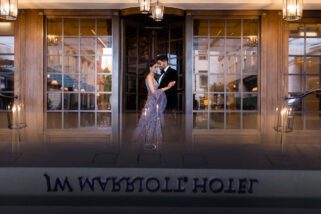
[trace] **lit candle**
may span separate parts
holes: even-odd
[[[11,123],[13,124],[10,124],[14,126],[16,123],[16,106],[14,103],[12,110],[12,122]]]
[[[21,117],[20,119],[21,115],[21,108],[20,103],[17,108],[18,118],[17,117],[17,122],[18,128],[20,125],[20,121]]]

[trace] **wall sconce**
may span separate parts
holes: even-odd
[[[24,107],[24,105],[22,101],[16,96],[13,104],[8,106],[8,115],[7,113],[8,121],[8,128],[11,129],[20,129],[25,128],[27,127],[26,122]]]
[[[303,14],[303,0],[283,0],[283,19],[287,21],[295,21],[301,19]]]
[[[1,19],[10,20],[16,20],[18,13],[18,0],[1,0],[0,3],[0,17]]]
[[[148,14],[150,10],[151,0],[139,0],[139,2],[140,12],[144,14]]]
[[[162,21],[164,13],[164,5],[163,5],[157,0],[157,1],[153,7],[152,8],[152,15],[151,17],[156,21]]]

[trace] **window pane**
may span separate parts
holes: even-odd
[[[59,111],[59,113],[55,113],[49,112],[51,113],[47,113],[47,128],[50,129],[60,129],[62,124],[62,115]]]
[[[75,93],[65,93],[64,96],[64,110],[79,110],[78,103],[79,103],[78,98],[79,98],[79,94]]]
[[[313,37],[317,37],[321,36],[321,24],[319,23],[315,23],[311,24],[306,24],[306,36]]]
[[[258,95],[255,93],[245,93],[247,94],[243,94],[243,110],[258,110]]]
[[[137,101],[136,100],[136,95],[134,94],[129,94],[131,95],[127,95],[126,98],[126,109],[131,110],[136,110]]]
[[[241,94],[239,93],[230,93],[225,95],[227,96],[226,100],[226,109],[229,110],[241,110]]]
[[[207,56],[208,46],[208,38],[204,37],[200,37],[198,38],[194,38],[194,43],[193,48],[195,56],[196,55],[202,55],[206,54]]]
[[[243,115],[243,129],[256,129],[258,128],[257,123],[257,119],[258,113],[250,113],[244,112]]]
[[[224,57],[224,53],[220,54],[222,55],[212,56],[210,56],[210,72],[213,73],[224,73],[225,68],[226,69]]]
[[[253,54],[251,55],[245,55],[243,59],[244,63],[244,68],[243,72],[246,73],[253,73],[257,74],[259,69],[258,68],[258,59],[256,53],[257,52],[253,52]]]
[[[12,36],[0,36],[0,53],[3,54],[14,54],[14,37]]]
[[[222,75],[209,75],[209,82],[210,92],[224,92],[224,76]]]
[[[48,74],[47,79],[47,90],[50,91],[61,91],[62,83],[62,75],[58,74]]]
[[[208,97],[207,93],[202,93],[204,94],[194,94],[193,97],[193,110],[203,110],[208,109]]]
[[[291,74],[301,74],[301,76],[304,72],[304,58],[302,57],[289,57],[288,64],[289,62],[288,67],[288,72]]]
[[[295,113],[294,114],[293,129],[296,130],[301,130],[303,129],[304,117],[302,114],[303,113],[297,112]]]
[[[12,106],[14,99],[12,98],[4,97],[0,97],[0,110],[8,110],[8,107],[9,105]],[[3,95],[11,97],[14,95],[12,91],[12,93],[6,93],[2,91],[0,91]],[[3,117],[0,121],[3,120],[7,119]]]
[[[239,38],[229,38],[227,39],[226,40],[226,53],[229,55],[241,55],[241,39]]]
[[[240,73],[241,71],[241,56],[239,55],[228,55],[227,58],[227,72],[230,73]]]
[[[316,112],[321,111],[321,96],[318,94],[311,94],[305,97],[306,106],[305,110],[307,111],[311,111]]]
[[[0,34],[4,36],[10,36],[14,35],[14,22],[0,22]]]
[[[107,112],[105,112],[99,113],[101,112],[97,113],[97,127],[110,127],[111,125],[112,118],[111,113]]]
[[[47,72],[50,73],[61,73],[62,71],[62,57],[60,56],[48,56],[48,63]]]
[[[215,37],[219,37],[223,36],[224,38],[225,32],[225,20],[223,19],[217,19],[213,20],[210,20],[210,36]]]
[[[240,123],[241,122],[240,119],[240,113],[236,113],[232,112],[233,113],[226,113],[226,119],[227,125],[226,123],[227,127],[225,128],[230,129],[239,129],[241,128]]]
[[[80,40],[81,50],[81,54],[86,55],[95,55],[95,38],[81,38]]]
[[[303,24],[291,23],[289,23],[289,36],[291,37],[295,36],[294,37],[300,36],[303,37],[304,35],[305,28]]]
[[[254,36],[258,35],[258,20],[256,19],[252,19],[254,20],[243,20],[243,35],[246,36]]]
[[[241,89],[240,75],[226,75],[226,91],[229,92],[239,92]]]
[[[222,93],[220,94],[211,94],[209,95],[210,101],[209,100],[210,106],[210,110],[224,110],[224,94]]]
[[[10,72],[6,73],[0,73],[0,93],[2,92],[4,92],[8,91],[6,92],[12,91],[13,93],[14,89],[14,74],[13,72]]]
[[[288,91],[289,93],[298,92],[302,92],[306,91],[304,89],[304,77],[299,75],[289,75],[288,78]]]
[[[307,90],[319,89],[320,87],[321,76],[307,76],[306,79],[307,83],[306,81],[307,87],[306,85]]]
[[[95,75],[81,75],[80,84],[81,92],[94,92],[95,90]]]
[[[94,127],[95,125],[95,113],[93,112],[88,113],[86,112],[81,112],[80,115],[80,126],[83,127]]]
[[[98,57],[97,66],[97,73],[112,73],[112,56],[110,55],[103,55],[105,56],[100,56]]]
[[[81,98],[81,105],[80,109],[83,110],[95,110],[95,94],[83,93],[80,94]]]
[[[79,38],[77,37],[72,37],[68,38],[64,38],[64,54],[67,55],[75,55],[79,54]]]
[[[62,94],[60,93],[48,93],[47,102],[47,110],[61,110],[62,108]]]
[[[112,76],[110,75],[98,75],[97,78],[97,91],[102,92],[111,92],[112,90]]]
[[[195,92],[207,92],[208,90],[208,76],[206,75],[193,75],[192,85],[194,93]]]
[[[77,113],[71,112],[65,112],[64,115],[64,128],[78,128],[78,113],[76,112]]]
[[[316,55],[321,56],[321,38],[307,38],[306,41],[306,54],[309,55]]]
[[[97,31],[98,35],[100,35],[107,36],[105,35],[111,36],[112,34],[112,23],[111,19],[98,19],[97,22]]]
[[[306,116],[306,125],[307,129],[314,130],[320,130],[321,128],[321,113],[317,112],[313,113],[307,113]]]
[[[210,113],[210,128],[213,129],[224,129],[224,113]]]
[[[258,49],[258,37],[256,36],[251,36],[249,37],[244,37],[243,39],[243,43],[244,55],[248,56],[253,55],[257,55]]]
[[[82,56],[81,59],[81,72],[86,73],[92,72],[91,73],[95,72],[95,56]]]
[[[306,60],[307,58],[306,65],[306,72],[309,74],[321,74],[321,56],[319,57],[307,57]]]
[[[95,36],[96,34],[95,19],[80,19],[80,35],[83,36]]]
[[[79,57],[77,56],[65,56],[64,59],[64,73],[78,73],[79,71],[78,64],[79,66]]]
[[[241,20],[227,20],[226,23],[227,32],[227,36],[241,36]]]
[[[112,95],[110,94],[97,94],[97,104],[98,110],[111,110],[111,105]]]
[[[47,39],[47,49],[48,55],[61,55],[62,53],[62,38],[54,36],[49,36],[48,34]]]
[[[69,75],[64,75],[64,91],[72,91],[76,92],[79,91],[79,75],[77,74],[67,74]]]
[[[206,19],[197,19],[195,20],[194,21],[193,28],[194,30],[194,34],[192,35],[197,36],[208,36],[208,20]]]
[[[208,127],[208,113],[206,112],[194,112],[193,115],[193,128],[198,129],[207,129]]]
[[[224,56],[225,50],[225,39],[223,38],[213,38],[215,39],[210,39],[210,55],[217,55]]]
[[[100,55],[111,55],[112,53],[112,37],[102,37],[97,39],[97,54]]]
[[[304,38],[289,38],[289,55],[304,55]]]
[[[79,19],[64,19],[64,35],[66,36],[70,36],[79,35]]]
[[[257,92],[258,90],[258,81],[257,77],[259,76],[256,75],[244,75],[243,78],[243,92]]]
[[[194,56],[194,73],[207,73],[208,71],[208,61],[207,54],[205,55],[200,55]]]
[[[47,19],[47,33],[48,37],[49,35],[54,36],[61,36],[62,34],[62,19],[60,18],[51,18]]]
[[[9,73],[15,72],[14,71],[14,56],[12,55],[0,55],[0,72]]]

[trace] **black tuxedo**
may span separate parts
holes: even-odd
[[[168,67],[168,68],[164,74],[159,79],[160,83],[159,84],[158,89],[162,88],[167,87],[170,82],[174,81],[176,82],[174,86],[171,88],[165,91],[165,92],[167,99],[167,103],[166,110],[174,110],[176,109],[177,101],[177,85],[178,75],[176,70],[171,68],[172,67]]]

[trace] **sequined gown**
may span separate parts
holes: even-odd
[[[162,130],[163,128],[163,113],[166,107],[167,101],[166,94],[160,89],[156,89],[158,88],[158,84],[155,80],[153,85],[154,89],[154,93],[152,93],[147,83],[146,79],[145,82],[148,91],[148,95],[146,103],[143,109],[137,126],[134,131],[133,140],[135,145],[141,145],[152,144],[158,147],[162,144],[163,136]]]

